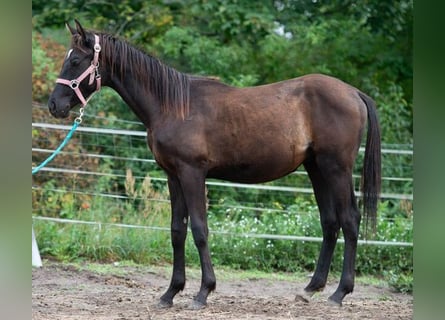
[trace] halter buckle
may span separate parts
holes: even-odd
[[[79,81],[76,79],[72,80],[71,79],[70,86],[73,90],[74,90],[78,88],[79,86]]]

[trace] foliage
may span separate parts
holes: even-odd
[[[406,293],[413,293],[413,274],[399,273],[391,270],[385,275],[388,280],[389,285],[399,292]]]
[[[333,75],[361,89],[375,99],[379,108],[384,143],[412,143],[412,0],[355,2],[340,0],[327,2],[317,1],[257,1],[219,0],[155,1],[129,0],[113,3],[94,0],[49,1],[33,0],[33,20],[35,31],[47,28],[62,28],[65,21],[80,19],[85,26],[111,32],[154,54],[181,71],[216,76],[229,83],[243,86],[256,85],[298,76],[308,73],[319,72]]]
[[[50,91],[50,86],[56,81],[56,64],[55,59],[50,57],[48,53],[53,49],[48,46],[48,42],[37,32],[33,31],[32,34],[32,97],[33,101],[41,101],[47,99]],[[63,48],[61,52],[66,52]]]
[[[166,258],[171,250],[169,244],[169,233],[150,230],[143,231],[131,229],[112,227],[116,224],[127,224],[143,226],[149,226],[153,225],[167,227],[169,220],[169,208],[167,204],[159,204],[149,200],[159,198],[158,192],[153,189],[149,176],[146,176],[142,183],[136,189],[133,175],[128,171],[126,181],[126,191],[130,199],[126,201],[111,201],[107,198],[99,197],[91,198],[82,202],[76,201],[77,195],[69,192],[63,193],[53,191],[51,182],[45,185],[46,190],[35,193],[48,198],[42,199],[47,205],[40,208],[38,213],[45,216],[95,222],[100,221],[101,225],[57,225],[50,223],[34,223],[42,254],[52,255],[60,259],[69,261],[83,258],[98,261],[132,260],[141,263],[157,263],[161,260]],[[94,187],[101,193],[110,183],[111,179],[107,176],[102,176]]]

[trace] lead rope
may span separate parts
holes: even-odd
[[[51,161],[55,158],[56,155],[60,153],[60,152],[67,143],[71,138],[78,126],[81,124],[83,115],[84,115],[84,108],[82,107],[78,110],[80,111],[80,115],[76,118],[75,119],[73,125],[71,129],[68,133],[65,138],[56,150],[45,160],[38,166],[32,169],[32,175],[33,175],[38,172],[44,167]]]

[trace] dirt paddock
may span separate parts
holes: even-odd
[[[124,272],[95,272],[69,265],[46,261],[42,268],[32,268],[32,319],[36,320],[49,319],[66,320],[70,319],[83,320],[105,319],[109,320],[140,319],[204,319],[209,320],[224,319],[304,319],[413,319],[413,296],[391,292],[389,288],[360,284],[356,284],[355,292],[345,298],[342,307],[335,307],[326,302],[327,297],[335,290],[336,282],[329,283],[324,292],[318,294],[308,303],[295,300],[295,293],[307,284],[299,281],[260,279],[242,279],[230,278],[218,280],[217,290],[209,296],[207,308],[198,311],[187,309],[192,298],[199,288],[199,277],[195,276],[188,280],[185,290],[176,297],[172,309],[156,309],[157,301],[169,284],[169,274],[166,270],[130,267],[122,267]]]

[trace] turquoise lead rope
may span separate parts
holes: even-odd
[[[32,170],[32,175],[33,175],[38,172],[51,161],[55,158],[56,155],[60,153],[60,152],[67,143],[71,138],[73,134],[82,121],[83,112],[83,108],[80,108],[80,116],[75,119],[73,125],[71,129],[68,133],[65,138],[56,150],[45,160],[38,166],[33,169]]]

